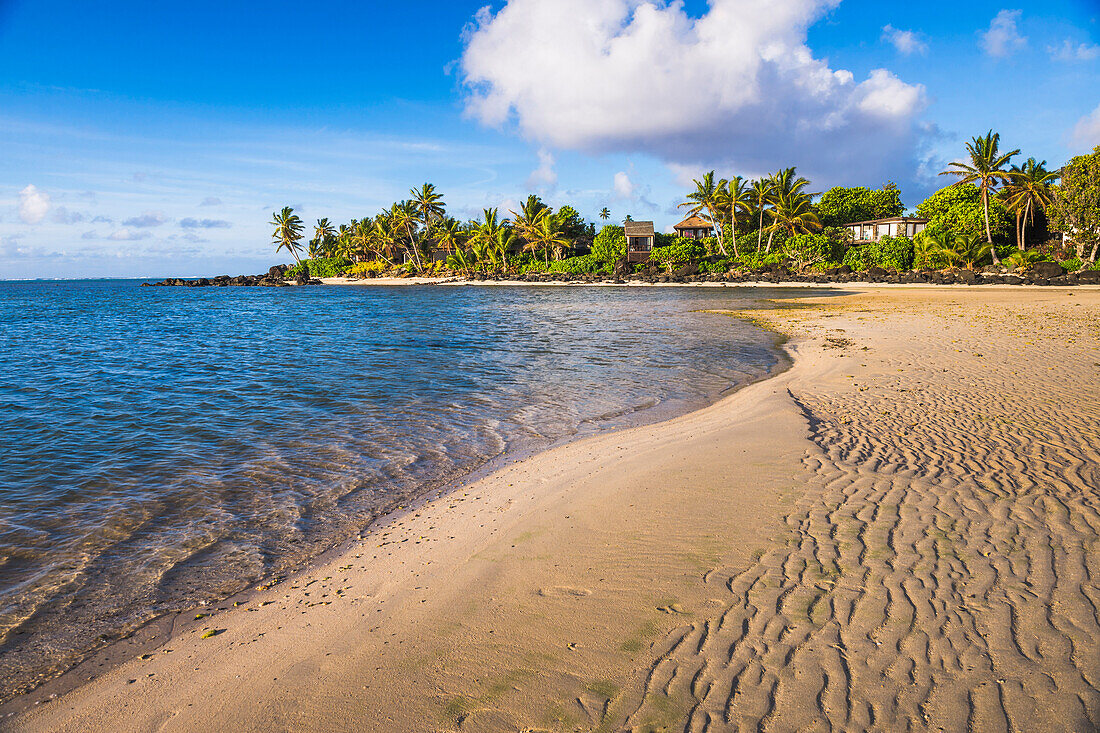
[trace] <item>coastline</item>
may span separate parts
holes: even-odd
[[[812,290],[824,289],[845,292],[857,292],[865,290],[968,290],[993,291],[1046,290],[1059,287],[1050,285],[989,283],[978,285],[954,284],[866,282],[862,281],[821,283],[811,282],[772,281],[670,282],[650,282],[634,280],[621,282],[605,281],[586,282],[580,280],[564,281],[484,280],[469,280],[461,278],[441,278],[419,277],[402,278],[384,277],[364,279],[335,277],[320,279],[324,285],[396,287],[404,286],[493,287],[523,286],[528,287],[616,287],[643,288],[651,287],[704,288],[766,288]],[[1073,290],[1100,290],[1100,285],[1082,283],[1073,286]]]
[[[859,495],[830,494],[838,484],[861,486],[861,476],[908,476],[912,468],[888,465],[899,428],[868,397],[884,390],[895,410],[917,399],[898,373],[910,371],[949,406],[957,378],[1012,352],[1022,370],[1046,362],[1056,347],[1075,365],[1096,341],[1071,320],[1057,343],[1046,338],[1042,319],[1025,320],[1025,307],[1041,305],[1059,318],[1075,316],[1066,295],[1085,300],[1085,323],[1095,324],[1098,300],[1094,289],[1035,288],[1021,305],[990,289],[941,288],[911,297],[885,288],[823,308],[818,304],[753,314],[792,334],[792,367],[694,412],[665,422],[596,435],[536,454],[372,527],[360,540],[289,580],[176,630],[170,644],[146,659],[134,658],[45,706],[7,720],[13,730],[110,730],[123,715],[134,729],[201,727],[341,729],[370,726],[399,730],[495,729],[522,724],[564,725],[567,720],[605,728],[715,713],[723,698],[680,689],[696,674],[716,674],[715,659],[695,668],[690,649],[707,650],[708,629],[717,647],[736,606],[738,583],[752,581],[746,590],[786,589],[769,614],[747,615],[744,629],[782,625],[802,641],[788,651],[787,676],[777,658],[766,657],[759,679],[774,678],[770,691],[738,702],[745,715],[766,715],[769,702],[810,723],[833,719],[846,707],[828,695],[868,682],[857,669],[837,678],[826,638],[850,645],[841,621],[817,623],[815,613],[838,613],[838,599],[822,612],[816,599],[856,590],[860,577],[843,564],[868,565],[863,584],[881,570],[879,558],[846,556],[848,522],[877,522],[863,504],[841,519],[829,517]],[[1049,652],[1033,662],[1062,683],[1045,692],[1031,686],[1034,673],[999,661],[999,643],[987,665],[971,660],[967,674],[1017,682],[1037,699],[1032,724],[1071,690],[1087,703],[1083,719],[1064,707],[1065,724],[1088,719],[1093,690],[1071,685],[1073,663]],[[934,551],[931,593],[943,592],[953,562],[974,562],[960,538],[949,554],[935,538],[902,550],[923,558]],[[1028,400],[1050,399],[1044,371],[1018,390],[1027,426],[1050,423],[1050,404],[1026,414]],[[915,342],[927,310],[961,330],[952,345]],[[812,578],[801,550],[826,563],[829,549],[816,531],[819,522],[840,524],[837,561]],[[937,413],[928,422],[930,450],[950,467],[971,465],[958,446],[937,442]],[[980,719],[999,705],[985,693],[988,681],[965,679]],[[818,678],[793,669],[800,656],[830,671],[824,693],[810,694]],[[917,660],[918,691],[943,690],[943,682]],[[1089,405],[1060,403],[1071,425],[1089,425]],[[932,641],[951,638],[932,615],[915,624]],[[1025,474],[1046,477],[1042,447],[1032,445]],[[1067,481],[1088,481],[1081,463],[1098,458],[1086,442]],[[951,719],[951,701],[937,700],[924,724]],[[909,720],[910,702],[867,698]],[[983,436],[987,423],[961,425],[947,417],[950,429]],[[1058,595],[1066,613],[1073,611],[1080,599]],[[877,527],[853,536],[869,546]],[[769,633],[758,650],[778,653]],[[859,711],[847,705],[848,724],[858,724]],[[852,608],[867,609],[866,587]],[[1028,625],[1039,623],[1030,609],[1020,617]],[[910,522],[897,532],[928,531]],[[1039,550],[1020,529],[1028,553]],[[1066,546],[1093,547],[1081,536]],[[804,620],[785,605],[798,602]],[[876,675],[894,685],[892,670]],[[1011,711],[1016,725],[1027,712]]]

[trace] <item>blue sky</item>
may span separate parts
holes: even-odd
[[[510,0],[485,7],[477,2],[112,3],[0,0],[0,278],[201,275],[258,271],[277,261],[267,223],[273,210],[291,204],[306,221],[368,216],[427,180],[438,185],[453,213],[466,219],[485,206],[512,206],[533,190],[554,204],[571,203],[592,219],[602,206],[669,228],[691,177],[716,166],[722,175],[755,175],[791,164],[812,178],[815,191],[836,184],[877,186],[894,179],[911,207],[944,181],[933,175],[960,152],[964,141],[993,127],[1007,145],[1057,164],[1100,143],[1100,5],[1094,0],[1053,0],[1044,3],[934,2],[899,5],[858,0],[718,0],[669,5],[632,0]]]

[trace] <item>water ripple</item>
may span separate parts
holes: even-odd
[[[776,363],[768,340],[740,322],[695,310],[742,304],[747,292],[677,289],[453,288],[149,289],[132,282],[89,281],[56,283],[0,283],[0,529],[0,697],[74,663],[88,650],[166,611],[217,598],[310,557],[396,505],[509,450],[531,450],[576,434],[668,416],[707,402],[728,387],[758,377]]]

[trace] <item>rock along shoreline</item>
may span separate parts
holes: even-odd
[[[459,277],[440,281],[542,283],[614,284],[643,283],[647,284],[734,283],[762,283],[766,284],[797,283],[816,285],[859,283],[887,284],[1072,286],[1100,284],[1100,270],[1066,272],[1057,263],[1041,262],[1024,273],[1009,272],[1005,268],[987,267],[982,269],[928,270],[900,272],[873,267],[865,271],[854,271],[848,266],[833,268],[820,273],[798,273],[780,264],[757,269],[706,274],[700,273],[697,264],[688,264],[672,272],[659,272],[655,266],[641,273],[626,274],[620,268],[615,275],[560,273],[529,273],[522,275],[511,275],[475,272],[466,278]],[[213,287],[238,286],[280,287],[323,284],[321,280],[309,276],[308,269],[295,280],[285,279],[286,265],[273,266],[265,275],[220,276],[194,279],[169,278],[157,283],[142,282],[142,286]],[[363,278],[365,284],[372,278]]]

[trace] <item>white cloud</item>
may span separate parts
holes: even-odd
[[[1100,104],[1092,112],[1082,117],[1075,126],[1072,135],[1074,142],[1079,145],[1090,150],[1100,144]]]
[[[29,184],[19,192],[19,217],[25,224],[37,224],[45,218],[51,206],[51,202],[49,194],[38,189],[33,184]]]
[[[64,224],[74,224],[82,222],[86,220],[87,216],[81,212],[68,210],[66,206],[58,206],[55,210],[51,218],[55,223]]]
[[[168,221],[162,212],[148,211],[139,216],[130,218],[123,221],[122,226],[127,227],[147,228],[159,226]]]
[[[106,238],[113,241],[135,241],[148,238],[152,235],[146,231],[137,232],[125,228],[114,231]]]
[[[1019,34],[1017,22],[1022,14],[1022,10],[1001,10],[993,19],[988,30],[981,34],[981,44],[986,53],[993,57],[1006,57],[1026,46],[1027,38]]]
[[[1048,46],[1047,50],[1051,57],[1056,60],[1069,62],[1080,61],[1084,62],[1096,60],[1100,57],[1100,45],[1096,45],[1085,43],[1075,44],[1071,41],[1066,39],[1061,46]]]
[[[197,219],[188,217],[180,220],[179,224],[183,228],[229,228],[232,226],[231,222],[224,220],[202,219]]]
[[[857,164],[872,178],[902,169],[909,172],[919,132],[915,119],[925,104],[923,87],[907,84],[881,68],[859,83],[849,71],[832,69],[806,46],[807,29],[835,0],[712,0],[705,15],[696,19],[685,14],[681,3],[655,4],[650,0],[510,0],[495,14],[484,8],[466,34],[461,66],[468,93],[467,112],[486,125],[516,124],[524,135],[546,147],[597,152],[645,152],[669,162],[689,166],[734,165],[759,171],[797,162],[807,170],[842,172]]]
[[[883,38],[891,43],[896,48],[898,52],[904,55],[911,55],[915,53],[923,54],[927,52],[928,48],[919,35],[915,31],[897,29],[888,24],[883,29]]]
[[[545,190],[554,188],[557,182],[557,175],[554,169],[555,159],[552,153],[544,149],[538,151],[539,165],[530,175],[527,181],[528,188]]]
[[[629,199],[633,197],[635,187],[633,183],[626,172],[620,171],[614,175],[613,190],[617,199]]]

